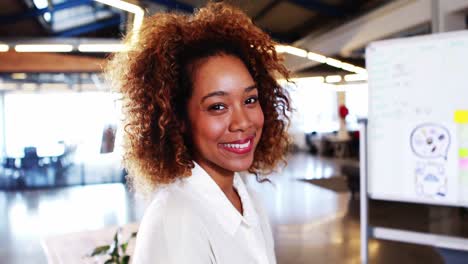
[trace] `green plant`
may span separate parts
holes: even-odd
[[[130,237],[123,243],[118,243],[121,236],[121,228],[118,228],[114,236],[112,244],[95,247],[94,251],[88,256],[93,257],[101,255],[106,255],[110,257],[106,260],[105,260],[104,264],[129,264],[130,256],[126,254],[127,248],[129,243],[131,239],[136,238],[137,232],[132,233]]]

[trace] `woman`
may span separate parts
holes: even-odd
[[[108,66],[108,72],[114,84],[124,96],[125,130],[125,165],[129,173],[130,180],[137,189],[148,192],[156,190],[140,224],[133,263],[224,263],[276,263],[271,232],[266,214],[247,190],[237,172],[246,171],[256,175],[268,173],[282,160],[288,144],[286,129],[290,109],[288,96],[274,78],[288,78],[288,72],[280,62],[272,40],[263,32],[252,24],[249,18],[239,10],[221,3],[213,3],[189,16],[178,14],[157,14],[147,19],[141,29],[138,43],[132,45],[128,52],[114,55]]]

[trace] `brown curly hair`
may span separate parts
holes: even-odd
[[[248,171],[257,175],[271,172],[279,161],[284,161],[284,155],[289,144],[289,139],[286,131],[289,124],[290,105],[288,94],[277,82],[276,78],[289,79],[289,73],[275,49],[275,42],[265,33],[255,26],[249,18],[237,8],[221,3],[210,3],[205,7],[200,9],[193,15],[170,13],[158,13],[146,19],[141,28],[137,43],[131,43],[132,39],[131,35],[127,36],[125,41],[130,48],[124,52],[113,54],[105,67],[106,73],[113,87],[123,95],[124,131],[124,165],[129,173],[129,179],[138,190],[152,191],[156,185],[170,183],[178,178],[191,175],[191,170],[194,166],[190,141],[190,136],[183,133],[181,127],[186,121],[186,104],[191,95],[191,70],[198,61],[216,55],[234,55],[243,61],[256,83],[259,91],[259,101],[264,114],[264,123],[263,132],[254,154],[254,160]]]

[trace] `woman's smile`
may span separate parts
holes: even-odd
[[[219,146],[224,150],[237,154],[241,155],[242,154],[246,154],[252,151],[253,149],[253,141],[255,137],[256,136],[252,136],[239,140],[233,141],[225,143],[220,143]]]

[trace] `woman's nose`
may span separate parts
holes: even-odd
[[[232,131],[244,131],[252,126],[252,123],[248,114],[247,110],[243,107],[235,107],[233,111],[231,118],[230,129]]]

